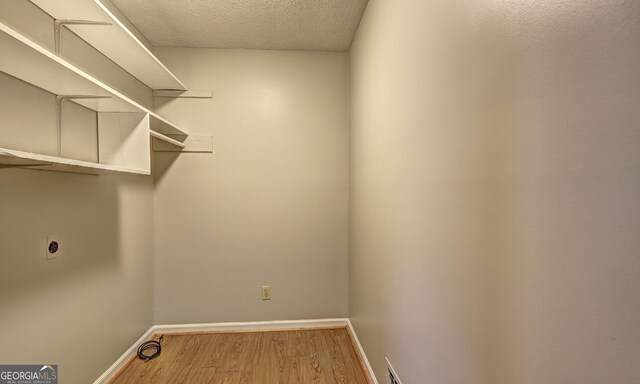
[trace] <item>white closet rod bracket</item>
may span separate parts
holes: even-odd
[[[57,140],[57,147],[58,157],[62,157],[61,149],[62,143],[62,106],[64,102],[68,100],[87,99],[105,99],[112,98],[109,96],[103,96],[81,95],[56,95],[56,118]]]
[[[55,53],[59,58],[61,54],[61,46],[60,41],[61,29],[66,25],[99,25],[103,26],[108,25],[113,25],[108,22],[104,22],[84,20],[58,19],[54,21],[55,46]]]

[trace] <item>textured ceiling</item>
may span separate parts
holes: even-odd
[[[348,50],[368,0],[110,0],[145,36],[153,45],[164,46],[268,49],[291,50],[326,50],[341,51]]]

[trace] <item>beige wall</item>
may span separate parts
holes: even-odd
[[[83,384],[92,382],[100,375],[153,324],[153,178],[138,176],[96,176],[15,169],[0,169],[0,364],[59,364],[60,383]],[[46,154],[56,155],[55,96],[0,72],[0,147],[35,151]],[[66,32],[63,36],[63,52],[66,58],[81,66],[91,66],[94,74],[148,105],[152,103],[151,92],[101,55],[97,55],[74,35]],[[69,102],[63,112],[63,156],[96,161],[96,114]],[[26,0],[0,1],[0,19],[48,47],[53,48],[53,20]],[[45,261],[46,235],[56,235],[61,242],[63,255],[57,260]]]
[[[153,186],[150,177],[108,177],[6,169],[0,171],[0,242],[2,246],[0,262],[0,361],[4,364],[59,364],[61,383],[82,384],[92,382],[103,372],[152,325],[153,205]],[[46,237],[50,234],[58,236],[63,254],[58,260],[45,261]]]
[[[351,51],[351,147],[350,316],[380,379],[384,371],[384,356],[388,356],[405,383],[533,384],[542,383],[637,383],[640,379],[640,305],[640,203],[640,65],[640,5],[633,1],[466,1],[448,2],[371,0]]]
[[[156,99],[157,112],[198,134],[213,135],[215,154],[156,154],[156,185],[155,204],[156,222],[155,273],[156,323],[180,323],[342,317],[347,315],[348,104],[347,97],[348,61],[345,53],[294,52],[194,49],[158,49],[158,55],[191,89],[213,91],[214,97],[208,100],[178,100]],[[273,299],[264,303],[260,297],[261,285],[272,285]]]
[[[213,90],[214,100],[156,100],[157,111],[196,134],[214,135],[216,154],[155,155],[155,194],[150,177],[104,177],[0,169],[0,363],[58,363],[65,383],[90,383],[152,324],[333,317],[350,316],[381,381],[387,355],[405,383],[637,383],[639,346],[640,244],[640,129],[640,24],[640,8],[636,2],[519,1],[469,0],[454,2],[371,0],[351,53],[350,97],[348,54],[162,48],[158,56],[194,90]],[[0,115],[0,145],[52,153],[52,96],[0,74]],[[67,33],[65,56],[146,105],[152,104],[149,90]],[[0,3],[1,19],[51,48],[51,21],[26,0]],[[68,145],[73,157],[92,159],[86,145],[94,139],[86,110],[70,106],[65,119],[82,140]],[[62,238],[64,257],[46,263],[43,244],[48,233]],[[260,301],[260,285],[273,286],[273,301]],[[349,102],[352,127],[349,153]]]

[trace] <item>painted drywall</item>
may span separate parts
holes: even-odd
[[[215,154],[155,154],[155,321],[160,324],[342,317],[347,316],[348,180],[348,61],[345,53],[295,52],[161,48],[156,53],[193,90],[213,91],[213,99],[156,99],[157,111],[178,124],[189,128],[192,134],[213,135]],[[261,285],[272,285],[273,300],[261,301]]]
[[[92,382],[101,374],[153,324],[153,178],[140,176],[96,176],[0,168],[0,364],[58,364],[61,383],[84,384]],[[56,155],[55,96],[0,72],[0,146]],[[152,105],[151,92],[104,57],[98,54],[67,30],[63,35],[63,56],[77,65],[91,67],[92,73],[143,103]],[[68,102],[63,108],[63,156],[92,161],[96,161],[96,113]],[[0,2],[0,20],[53,50],[53,20],[27,0]],[[48,235],[55,235],[60,242],[62,255],[56,260],[46,261],[46,240]]]
[[[103,177],[35,171],[1,169],[0,174],[0,243],[2,247],[0,262],[0,338],[0,361],[4,364],[58,364],[61,383],[81,384],[92,382],[152,325],[153,205],[153,186],[148,177]],[[51,261],[45,261],[46,239],[51,233],[60,240],[62,257]]]
[[[640,256],[640,107],[640,3],[633,1],[465,1],[447,2],[372,0],[369,4],[351,50],[350,317],[379,378],[383,380],[387,355],[404,383],[532,384],[537,383],[637,383],[640,379]]]

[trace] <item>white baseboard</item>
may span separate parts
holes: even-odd
[[[357,347],[358,351],[364,362],[369,375],[374,384],[378,384],[372,369],[350,321],[346,318],[329,319],[294,320],[272,321],[244,322],[218,323],[192,324],[154,325],[110,367],[93,383],[96,384],[106,384],[117,375],[120,370],[136,355],[137,347],[140,343],[150,339],[154,334],[171,333],[179,333],[225,331],[229,332],[236,331],[260,331],[284,329],[309,329],[327,327],[347,327],[353,340]]]
[[[284,329],[305,329],[323,327],[336,327],[347,326],[349,319],[323,319],[301,320],[268,321],[246,322],[215,323],[195,324],[157,325],[154,328],[155,333],[172,333],[195,332],[220,331],[241,331],[245,330],[256,331]]]
[[[385,357],[388,367],[392,373],[395,379],[395,380],[398,384],[402,384],[402,381],[400,380],[398,375],[392,365],[390,361],[387,357]]]
[[[136,355],[138,345],[145,341],[150,339],[154,333],[154,326],[153,326],[147,331],[122,355],[93,383],[96,384],[105,384],[109,382],[130,360],[130,359]]]
[[[369,377],[373,384],[379,384],[376,377],[367,357],[361,344],[360,343],[356,333],[350,320],[347,318],[347,326],[351,336],[353,340],[356,345],[357,351],[363,360]]]

